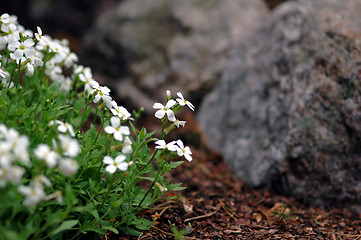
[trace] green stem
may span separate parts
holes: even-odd
[[[140,171],[141,172],[145,169],[147,168],[154,158],[158,151],[158,149],[155,150],[155,151],[148,162],[146,164]],[[165,131],[164,133],[166,122],[167,124],[167,118],[163,123],[163,119],[162,122],[162,127],[161,138],[159,139],[163,139],[164,137]]]
[[[11,84],[11,83],[13,80],[14,74],[16,67],[15,65],[12,71],[10,79],[7,85],[7,88],[9,88]]]
[[[8,64],[9,60],[9,57],[7,57],[5,65],[5,69],[7,69]]]
[[[104,125],[105,120],[104,119],[103,117],[102,120],[101,126],[100,126],[95,139],[94,138],[93,146],[94,146],[97,140]]]
[[[9,111],[11,107],[13,104],[13,96],[10,96],[10,103],[7,107],[7,108],[4,121],[6,121],[8,117]]]
[[[15,87],[18,88],[20,79],[21,71],[21,60],[19,60],[18,75],[18,76]]]
[[[100,208],[101,209],[105,203],[109,195],[111,187],[113,186],[113,183],[115,179],[115,174],[113,174],[112,177],[111,183],[112,184],[108,185],[108,187],[105,197],[104,197],[102,202]]]
[[[80,125],[79,124],[79,128],[76,134],[76,138],[77,137],[80,131],[84,121],[86,112],[88,107],[89,103],[88,99],[86,99],[86,104],[83,114]]]
[[[95,124],[98,113],[99,101],[96,105],[96,109],[95,114],[93,121],[94,126]]]
[[[143,203],[145,199],[149,193],[150,191],[154,186],[156,182],[157,181],[161,171],[162,171],[164,165],[167,161],[167,154],[166,157],[164,161],[162,162],[160,167],[157,172],[157,174],[154,180],[151,185],[147,190],[147,191],[142,199],[138,205],[137,208],[140,208],[142,203]]]

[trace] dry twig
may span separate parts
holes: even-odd
[[[184,222],[192,221],[195,220],[203,218],[209,217],[213,215],[218,212],[221,206],[222,205],[218,204],[215,211],[204,215],[198,216],[191,218],[185,219]]]

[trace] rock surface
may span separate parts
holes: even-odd
[[[182,91],[185,96],[196,103],[218,82],[227,60],[229,51],[250,28],[266,15],[268,9],[262,0],[249,0],[186,0],[125,0],[112,10],[102,15],[84,41],[84,48],[80,56],[83,62],[102,75],[117,79],[119,83],[115,86],[119,89],[118,94],[122,99],[127,99],[137,106],[142,106],[153,112],[152,106],[154,99],[164,101],[166,89],[170,89],[174,94],[178,91]]]
[[[220,84],[205,98],[197,117],[211,147],[223,154],[236,175],[249,185],[279,190],[304,201],[319,206],[335,205],[343,207],[352,206],[361,213],[361,64],[361,30],[361,1],[346,0],[341,2],[336,0],[304,0],[284,3],[265,19],[262,25],[258,28],[234,50]]]

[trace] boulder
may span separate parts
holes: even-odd
[[[154,100],[164,101],[166,88],[173,92],[182,91],[185,96],[196,104],[219,80],[226,63],[230,49],[267,13],[267,8],[262,0],[205,0],[125,0],[116,7],[101,16],[84,39],[83,49],[80,55],[81,61],[90,66],[95,72],[112,79],[118,79],[108,84],[118,89],[117,95],[122,99],[126,99],[137,106],[142,106],[153,112],[152,105]]]
[[[361,54],[360,50],[361,42],[361,2],[350,0],[341,1],[333,0],[303,0],[287,2],[281,5],[263,20],[261,25],[234,49],[229,60],[221,81],[210,94],[206,96],[197,115],[198,120],[210,146],[222,154],[237,176],[251,186],[277,190],[281,192],[317,206],[351,206],[361,213]]]

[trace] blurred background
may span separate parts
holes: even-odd
[[[350,206],[361,214],[361,149],[361,86],[360,82],[361,2],[352,0],[339,1],[335,0],[251,0],[91,0],[22,0],[10,1],[0,0],[0,11],[17,15],[20,23],[26,28],[35,31],[37,25],[43,29],[43,33],[59,39],[65,38],[69,40],[71,49],[79,55],[79,63],[91,67],[97,81],[112,88],[113,97],[130,109],[144,107],[147,116],[154,115],[153,102],[164,102],[165,90],[171,90],[173,98],[178,90],[197,107],[195,113],[182,115],[182,119],[190,122],[185,138],[196,147],[203,145],[221,154],[240,180],[253,187],[276,190],[281,193],[318,206]],[[196,131],[197,137],[188,134]]]

